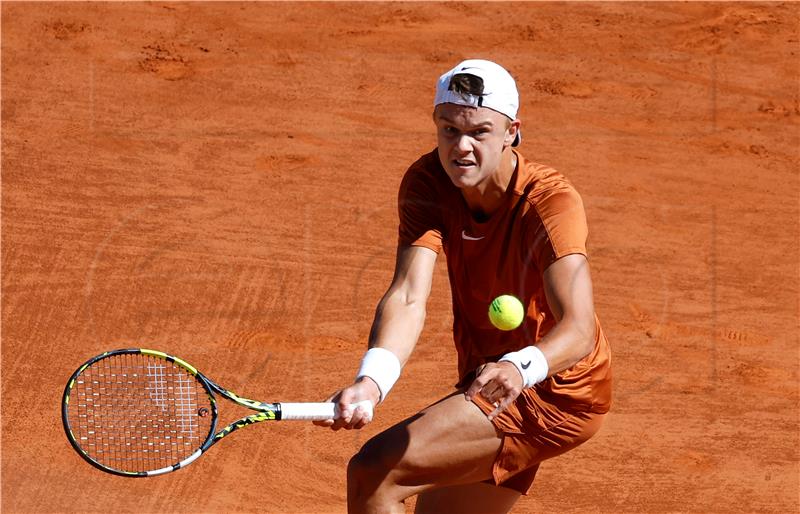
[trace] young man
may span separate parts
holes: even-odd
[[[611,403],[610,351],[594,312],[591,281],[586,255],[587,226],[581,198],[564,177],[551,168],[528,161],[513,148],[521,142],[516,83],[506,70],[490,61],[468,59],[440,77],[437,86],[433,118],[437,131],[438,148],[413,164],[404,176],[399,193],[400,228],[395,271],[390,287],[378,304],[367,351],[354,383],[332,396],[344,413],[340,419],[317,423],[335,430],[361,428],[371,421],[363,410],[348,407],[356,401],[371,400],[376,406],[385,399],[413,350],[422,330],[436,257],[443,249],[447,259],[453,304],[455,345],[458,351],[459,382],[454,393],[371,439],[352,459],[348,468],[348,510],[353,513],[404,513],[404,499],[417,494],[417,513],[508,512],[521,494],[527,494],[540,462],[580,445],[597,431]],[[487,315],[490,301],[501,294],[513,294],[527,307],[522,326],[504,333],[491,325]]]

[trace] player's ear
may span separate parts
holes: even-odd
[[[511,146],[514,142],[516,138],[521,125],[521,121],[517,118],[516,120],[510,121],[507,126],[504,138],[504,147]]]

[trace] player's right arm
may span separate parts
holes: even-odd
[[[413,350],[424,325],[427,301],[430,293],[435,263],[437,255],[433,250],[418,246],[399,246],[397,252],[395,270],[391,284],[381,299],[377,307],[369,338],[369,348],[381,349],[382,358],[391,359],[396,358],[401,368],[405,365]],[[360,377],[352,384],[333,395],[331,399],[338,403],[342,416],[336,420],[329,420],[315,423],[322,426],[328,426],[335,430],[342,428],[350,429],[363,427],[370,421],[360,409],[353,412],[349,405],[364,400],[371,400],[375,406],[384,399],[379,384],[382,380],[378,377],[372,379],[369,375]]]

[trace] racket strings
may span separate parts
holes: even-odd
[[[199,449],[211,431],[213,419],[211,402],[203,386],[186,370],[175,364],[156,357],[140,354],[119,354],[99,360],[87,368],[77,377],[71,393],[68,416],[70,427],[77,443],[92,459],[107,467],[132,472],[160,469],[178,463]]]

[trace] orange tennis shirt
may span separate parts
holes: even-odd
[[[408,169],[401,184],[399,194],[399,244],[426,247],[438,253],[443,249],[446,254],[454,314],[453,333],[458,356],[459,387],[469,385],[479,364],[496,361],[504,354],[534,344],[554,326],[556,321],[547,304],[543,284],[543,271],[558,258],[575,253],[586,255],[587,223],[581,198],[564,176],[551,168],[528,161],[516,151],[517,167],[512,177],[503,205],[487,220],[481,222],[474,219],[459,189],[453,185],[440,163],[435,149],[422,157]],[[610,349],[598,321],[596,345],[592,353],[574,366],[536,385],[536,392],[546,400],[566,408],[603,413],[609,410],[611,397]],[[502,294],[511,294],[519,298],[528,309],[520,327],[511,331],[501,331],[492,326],[488,318],[488,309],[492,300]]]

